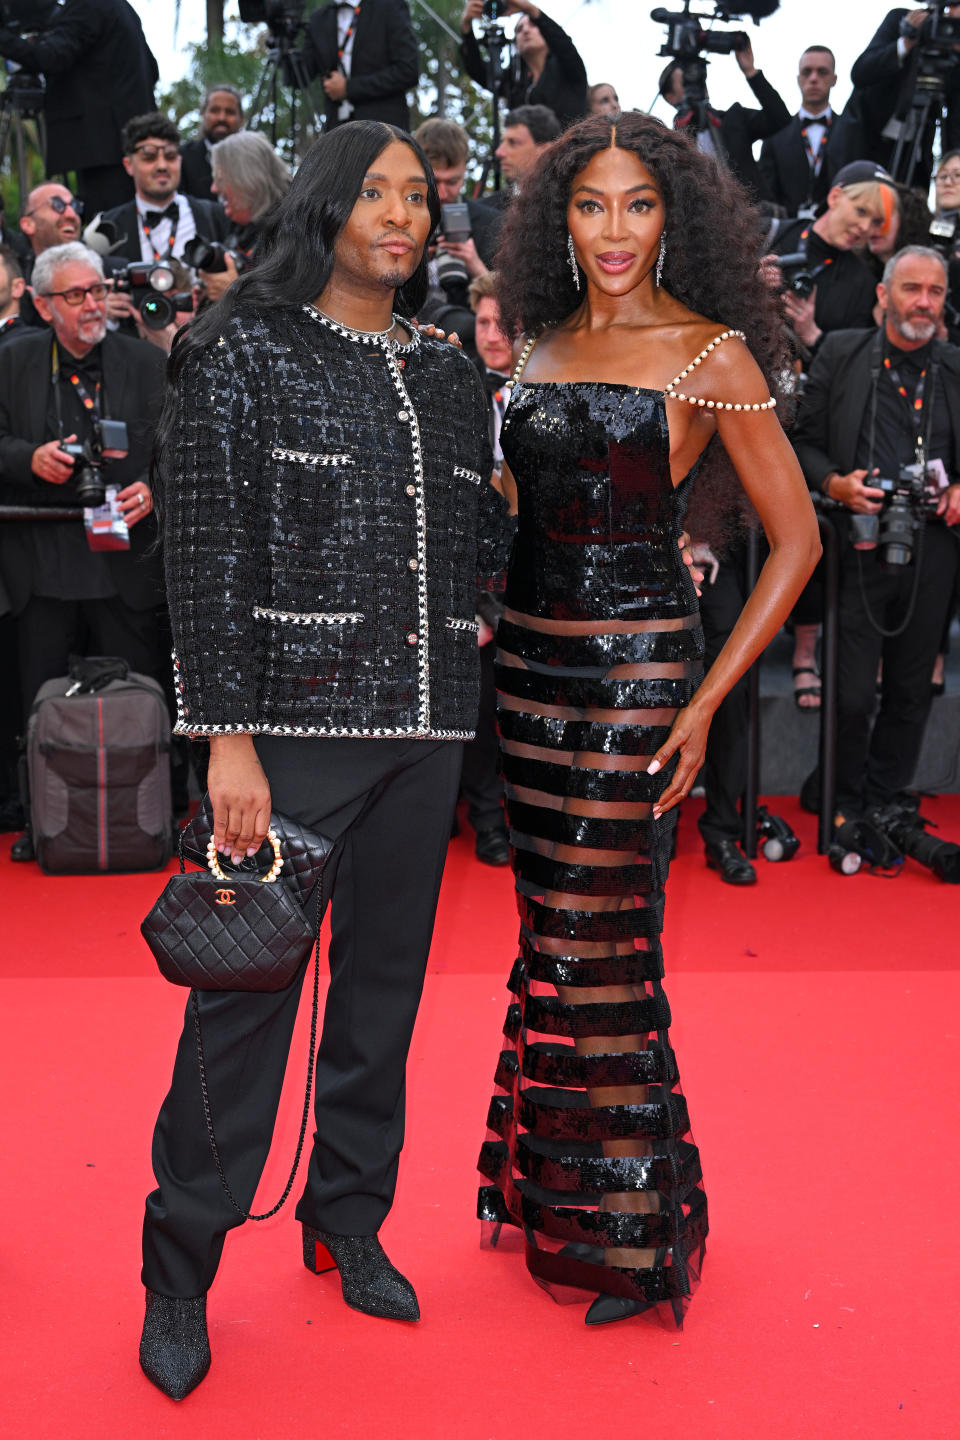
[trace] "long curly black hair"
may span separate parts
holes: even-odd
[[[563,322],[583,302],[569,266],[567,211],[573,179],[596,155],[613,144],[636,155],[660,186],[665,208],[666,255],[662,283],[665,290],[692,311],[715,320],[719,329],[740,329],[772,392],[779,400],[786,356],[780,304],[760,277],[759,260],[765,249],[766,226],[744,187],[712,157],[698,151],[691,141],[646,114],[634,111],[612,116],[591,116],[572,127],[548,147],[507,213],[497,259],[498,295],[503,329],[514,338]],[[721,446],[710,444],[693,489],[689,528],[716,543],[726,543],[752,511]]]

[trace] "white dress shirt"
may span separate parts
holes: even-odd
[[[141,257],[144,262],[182,257],[184,245],[198,234],[192,209],[186,197],[176,191],[167,204],[176,203],[178,207],[178,217],[176,235],[172,248],[170,247],[171,219],[165,218],[152,227],[148,238],[144,230],[143,218],[148,210],[160,211],[168,207],[164,205],[149,203],[137,195],[136,200]]]

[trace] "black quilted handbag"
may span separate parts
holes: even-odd
[[[303,903],[306,904],[315,884],[320,877],[333,845],[329,839],[313,832],[287,817],[273,812],[270,818],[270,828],[279,839],[283,861],[279,878],[294,885]],[[213,831],[213,816],[209,795],[205,795],[198,812],[180,832],[184,857],[201,866],[207,865],[208,848]],[[240,869],[248,868],[253,862],[244,862]]]
[[[182,831],[179,848],[180,873],[172,877],[140,928],[164,977],[174,983],[190,986],[204,1116],[210,1147],[222,1187],[232,1206],[245,1218],[261,1222],[276,1214],[290,1195],[301,1156],[308,1122],[315,1060],[319,999],[319,955],[322,906],[318,906],[315,929],[311,929],[304,910],[306,899],[320,875],[333,843],[276,816],[277,828],[267,832],[274,860],[265,875],[250,867],[222,870],[209,823],[204,833],[202,815],[191,836]],[[215,1132],[209,1096],[198,996],[198,990],[279,991],[290,984],[314,945],[314,975],[307,1082],[296,1153],[284,1192],[272,1209],[256,1215],[244,1209],[234,1197],[225,1172]],[[277,829],[298,832],[301,869],[288,871],[290,881],[277,883],[286,866]],[[189,844],[191,857],[197,854],[199,838],[208,872],[185,873],[184,854]]]

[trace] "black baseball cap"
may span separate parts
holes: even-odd
[[[882,166],[870,161],[862,160],[849,163],[838,170],[831,184],[842,188],[869,183],[881,183],[895,188],[896,183],[893,178]]]

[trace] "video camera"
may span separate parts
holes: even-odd
[[[16,30],[23,34],[34,34],[44,29],[57,9],[56,0],[0,0],[0,26]]]
[[[239,17],[242,22],[248,24],[266,24],[274,40],[292,42],[304,25],[305,0],[239,0]]]
[[[112,274],[115,290],[129,294],[145,326],[152,330],[161,330],[174,321],[177,311],[192,311],[194,307],[192,292],[186,291],[176,292],[176,275],[171,265],[162,262],[131,262]]]
[[[92,432],[89,438],[82,443],[64,443],[61,448],[75,460],[75,485],[78,499],[83,506],[95,508],[103,504],[105,499],[105,484],[101,473],[104,460],[124,457],[130,448],[126,422],[107,419],[99,419],[91,415]]]
[[[925,4],[917,8],[925,8],[929,12],[919,28],[910,24],[907,16],[902,20],[899,27],[901,37],[910,40],[918,40],[920,45],[932,52],[943,52],[955,60],[954,47],[960,46],[960,19],[948,16],[945,12],[956,0],[926,0]]]
[[[727,54],[746,49],[751,42],[745,31],[732,31],[718,32],[704,29],[700,21],[743,19],[747,15],[756,25],[779,8],[779,0],[715,0],[713,13],[706,15],[692,13],[690,7],[693,0],[684,0],[683,13],[675,13],[659,6],[650,13],[653,22],[669,26],[667,39],[659,52],[661,56],[673,57],[681,63],[696,59],[704,53]]]
[[[918,461],[901,467],[897,478],[874,476],[868,480],[869,485],[885,492],[880,512],[872,514],[851,513],[850,521],[854,547],[858,549],[878,549],[881,563],[891,567],[909,565],[914,558],[918,537],[926,515],[934,506],[927,486],[926,466]]]
[[[927,827],[936,828],[930,820],[919,813],[916,804],[905,800],[891,803],[875,811],[871,817],[872,823],[888,841],[904,854],[918,861],[946,883],[960,884],[960,846],[952,842],[945,841],[927,833]]]

